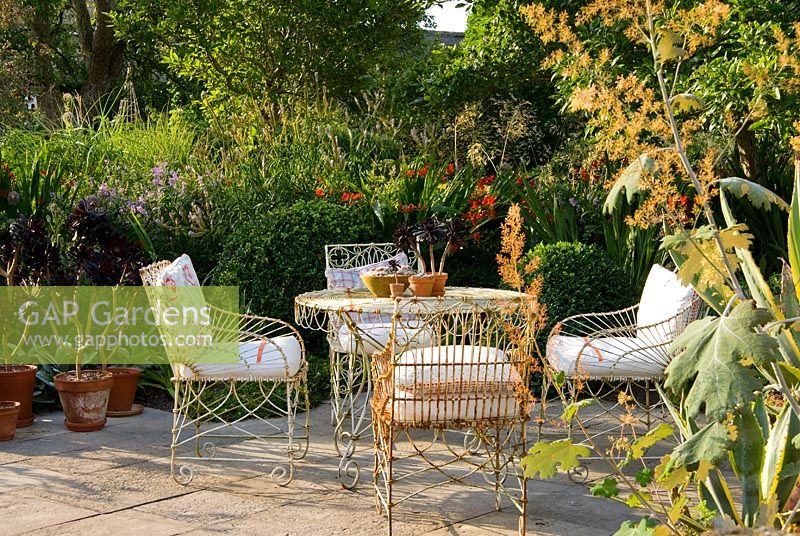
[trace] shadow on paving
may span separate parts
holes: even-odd
[[[262,455],[265,463],[191,463],[195,479],[187,486],[178,485],[169,476],[171,413],[147,409],[140,417],[112,420],[102,432],[80,434],[66,431],[61,413],[42,415],[32,427],[19,430],[17,439],[0,445],[0,492],[16,506],[0,511],[4,524],[3,534],[107,534],[124,535],[138,523],[150,534],[383,534],[386,529],[385,518],[376,511],[372,475],[372,437],[363,438],[354,457],[361,467],[361,484],[355,491],[343,491],[337,480],[339,459],[333,447],[328,404],[312,410],[310,446],[306,458],[295,463],[294,479],[288,487],[277,487],[269,475],[273,467],[285,459],[277,452],[255,452],[253,441],[225,441],[225,449],[235,455]],[[502,512],[495,512],[492,492],[453,485],[431,489],[401,504],[395,511],[395,534],[516,534],[517,511],[504,499]],[[547,481],[528,480],[528,534],[612,534],[623,520],[636,517],[634,512],[610,501],[591,497],[584,487],[570,482],[564,474]],[[545,439],[563,437],[563,428],[545,427]],[[589,462],[591,478],[602,474],[601,462]],[[534,423],[528,428],[529,446],[536,441],[537,431]],[[420,467],[409,461],[405,470],[412,471]],[[557,415],[561,408],[549,407],[548,414]],[[423,484],[429,476],[421,476],[416,483]],[[43,512],[32,517],[29,512]]]

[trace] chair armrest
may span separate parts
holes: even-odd
[[[583,338],[585,342],[582,351],[591,346],[593,341],[601,338],[624,337],[637,338],[641,343],[621,353],[620,358],[626,357],[630,353],[651,349],[666,354],[669,346],[677,335],[681,333],[686,326],[698,317],[701,307],[701,302],[696,299],[673,316],[658,322],[640,326],[636,324],[635,312],[639,309],[637,305],[618,311],[606,313],[595,313],[571,316],[555,325],[548,338],[548,346],[551,339],[555,336],[560,335]]]
[[[208,306],[211,310],[212,323],[216,331],[237,337],[238,343],[253,340],[265,340],[269,342],[276,337],[287,336],[294,336],[300,344],[302,360],[305,361],[305,348],[304,341],[298,330],[289,323],[279,319],[235,312],[225,310],[212,306]]]
[[[610,312],[573,315],[562,320],[555,325],[548,336],[548,340],[557,335],[561,335],[578,337],[597,338],[604,336],[622,336],[627,333],[635,333],[636,328],[636,316],[639,304],[627,308]]]
[[[379,415],[385,420],[392,417],[384,414],[387,412],[387,403],[393,396],[394,381],[393,376],[393,354],[391,349],[388,345],[383,351],[379,352],[373,353],[369,361],[372,378],[373,387],[373,391],[370,402],[373,413],[373,419]]]

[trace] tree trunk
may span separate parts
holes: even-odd
[[[33,10],[27,22],[30,26],[34,43],[33,48],[33,74],[34,86],[30,89],[37,97],[40,112],[53,121],[59,120],[60,110],[59,100],[60,96],[56,87],[51,56],[52,52],[49,43],[51,28],[50,22],[43,13]]]
[[[91,66],[93,43],[93,32],[90,15],[87,5],[86,0],[71,0],[71,4],[74,12],[81,46],[81,50],[85,66],[88,72]]]
[[[755,139],[753,132],[749,128],[752,122],[748,121],[739,132],[736,137],[736,144],[741,166],[746,179],[755,181],[759,178],[760,172],[756,158]]]
[[[87,79],[82,89],[81,93],[85,107],[90,116],[95,116],[102,112],[102,106],[98,106],[98,101],[109,93],[122,73],[125,46],[125,42],[115,38],[114,32],[109,14],[114,8],[112,0],[96,0],[96,21],[92,46],[91,59],[88,71]]]

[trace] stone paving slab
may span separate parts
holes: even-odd
[[[0,520],[2,520],[2,535],[13,536],[85,518],[96,515],[93,510],[66,505],[60,502],[37,497],[35,491],[23,490],[19,490],[0,494]]]
[[[68,485],[73,481],[64,474],[49,470],[32,467],[21,462],[4,465],[0,467],[0,494],[21,489],[32,488],[45,488],[58,485]]]
[[[45,528],[24,533],[28,536],[52,536],[55,528],[60,536],[112,535],[117,536],[132,535],[145,536],[172,536],[186,533],[197,528],[194,524],[170,520],[163,517],[135,511],[124,511],[105,514],[65,523],[53,528]]]
[[[376,512],[372,478],[372,438],[362,439],[355,457],[363,469],[360,488],[345,492],[336,481],[338,461],[332,441],[329,405],[322,405],[310,413],[312,432],[308,456],[296,464],[294,481],[287,487],[277,487],[268,474],[280,457],[266,456],[264,464],[241,463],[193,464],[196,476],[189,486],[180,486],[169,477],[169,444],[172,413],[148,409],[139,417],[111,420],[105,430],[94,433],[70,433],[64,428],[62,413],[40,415],[33,427],[19,430],[16,440],[0,445],[0,534],[128,535],[289,535],[386,534],[386,519]],[[395,509],[394,534],[477,535],[516,534],[518,517],[511,506],[495,512],[493,494],[460,486],[450,486],[429,491]],[[589,496],[584,487],[572,483],[562,474],[548,481],[529,480],[528,534],[583,536],[614,533],[623,520],[636,517],[633,512],[613,502]],[[253,448],[251,443],[228,447],[241,453]],[[528,436],[535,442],[535,425]]]
[[[23,464],[40,468],[55,468],[59,472],[74,475],[82,475],[104,471],[148,461],[152,458],[141,453],[115,448],[101,446],[99,447],[91,447],[81,450],[71,451],[67,457],[62,454],[47,454],[24,458]]]

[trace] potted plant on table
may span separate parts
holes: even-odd
[[[408,286],[408,277],[414,273],[405,276],[405,280],[401,282],[399,274],[401,267],[399,263],[393,259],[388,262],[390,270],[394,273],[394,283],[389,284],[390,294],[391,298],[397,298],[402,296]],[[411,271],[410,267],[407,268]]]
[[[440,240],[446,244],[441,254],[438,270],[434,273],[435,281],[434,287],[432,291],[432,296],[440,296],[444,295],[444,288],[448,275],[444,270],[445,266],[445,262],[449,254],[463,248],[466,244],[467,239],[469,235],[469,230],[463,219],[456,217],[447,220],[441,224],[443,229],[441,234],[443,238]]]
[[[414,296],[419,297],[429,297],[433,288],[434,282],[433,276],[427,273],[425,260],[419,247],[419,243],[415,235],[416,226],[403,223],[395,231],[393,237],[394,242],[400,249],[406,253],[413,251],[421,267],[421,272],[413,275],[409,277],[409,285]]]
[[[394,259],[390,259],[385,266],[380,266],[360,274],[361,279],[373,295],[377,297],[384,297],[395,296],[392,292],[392,287],[399,288],[399,295],[402,295],[408,285],[408,278],[413,275],[413,270],[407,265],[402,265]]]
[[[443,222],[434,215],[423,219],[419,224],[412,226],[405,224],[398,228],[394,235],[395,243],[405,251],[413,250],[420,260],[423,274],[418,275],[410,280],[412,291],[417,296],[433,296],[438,297],[444,295],[444,289],[448,275],[444,270],[446,260],[450,252],[463,248],[469,234],[469,230],[462,218],[451,218]],[[425,260],[420,248],[419,244],[427,244],[431,272],[427,272]],[[439,260],[438,271],[435,256],[435,246],[441,243],[445,244]],[[431,285],[431,290],[426,292],[427,285]]]

